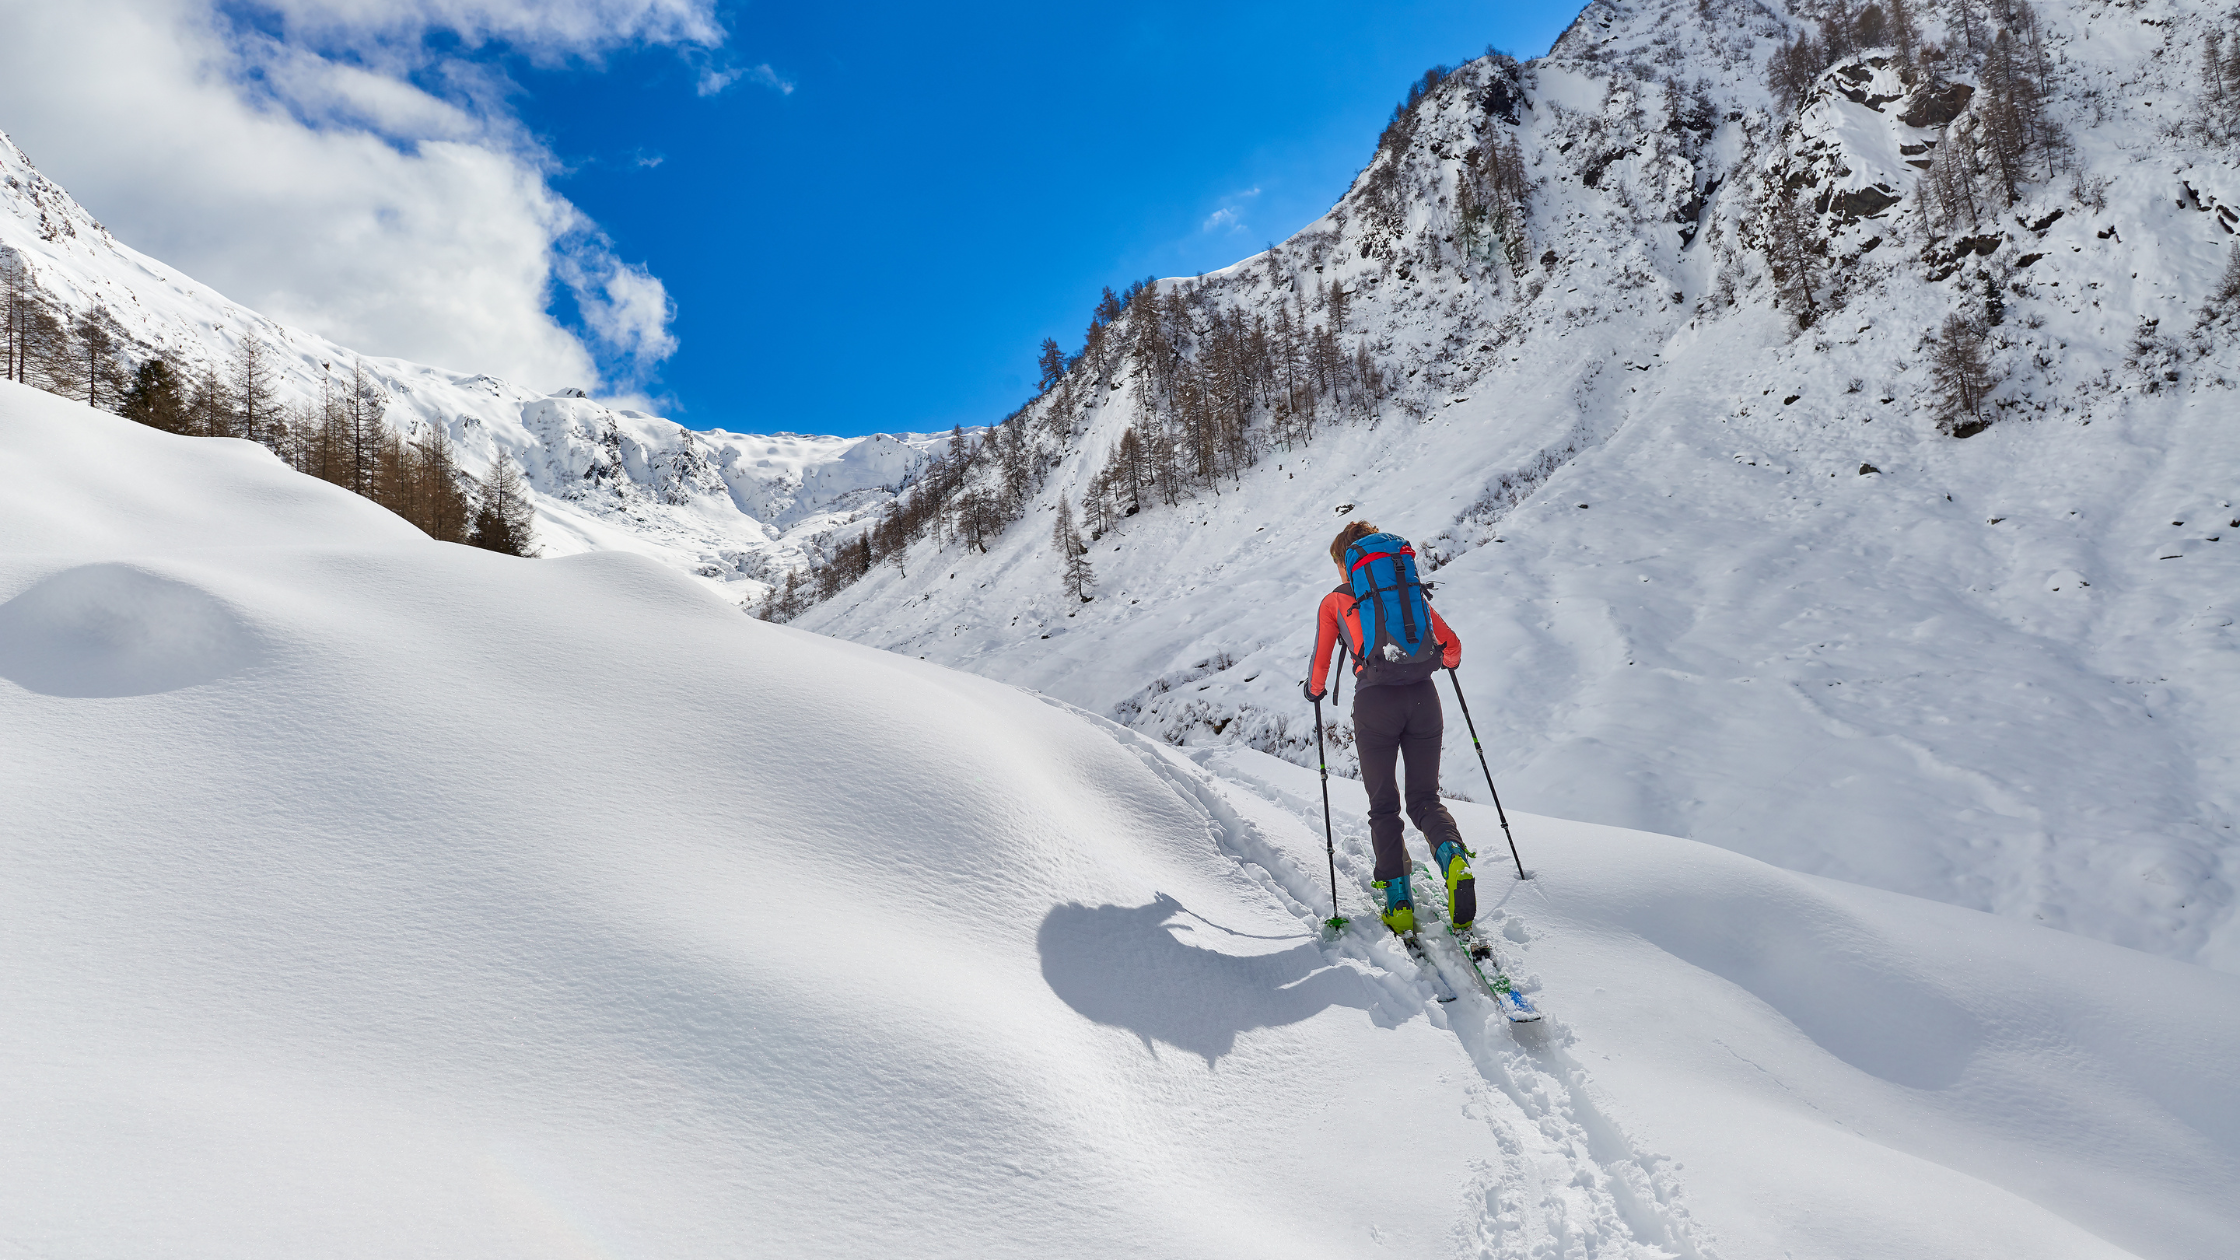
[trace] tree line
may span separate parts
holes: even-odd
[[[931,459],[869,527],[775,584],[759,613],[782,622],[844,589],[884,560],[903,565],[910,545],[927,537],[984,552],[1030,505],[1093,405],[1128,380],[1136,385],[1137,421],[1124,430],[1080,493],[1079,522],[1093,540],[1140,511],[1232,485],[1271,451],[1310,443],[1318,425],[1373,417],[1390,384],[1365,342],[1345,337],[1350,294],[1341,286],[1319,282],[1311,292],[1279,290],[1271,310],[1249,311],[1224,302],[1216,285],[1207,282],[1161,285],[1148,279],[1099,295],[1079,350],[1069,355],[1047,338],[1037,352],[1039,397],[976,438],[956,429],[946,452]],[[1095,583],[1083,555],[1061,545],[1066,588],[1085,596]],[[1073,535],[1074,507],[1067,501],[1061,535]]]
[[[18,260],[0,257],[0,354],[5,378],[89,404],[157,429],[186,436],[236,438],[258,442],[291,466],[377,502],[435,538],[517,555],[533,555],[533,512],[525,479],[502,449],[487,479],[461,470],[445,427],[416,421],[403,433],[386,423],[389,394],[359,360],[344,379],[325,374],[319,399],[291,405],[280,398],[277,365],[266,342],[245,333],[225,362],[207,361],[188,372],[136,345],[102,307],[66,319],[43,298]]]

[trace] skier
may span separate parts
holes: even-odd
[[[1432,848],[1433,871],[1445,879],[1450,921],[1457,930],[1469,927],[1476,914],[1474,880],[1457,824],[1437,794],[1444,713],[1432,675],[1460,664],[1460,640],[1424,597],[1416,579],[1412,548],[1404,540],[1356,520],[1339,532],[1329,549],[1344,581],[1320,601],[1314,658],[1302,689],[1308,701],[1320,704],[1335,644],[1343,630],[1356,684],[1353,712],[1356,747],[1369,802],[1375,885],[1386,895],[1382,919],[1395,934],[1410,933],[1415,927],[1396,762],[1405,757],[1407,812]]]

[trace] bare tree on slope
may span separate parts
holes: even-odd
[[[1939,415],[1938,428],[1954,437],[1966,438],[1989,426],[1983,413],[1995,381],[1985,351],[1986,329],[1981,322],[1956,313],[1948,316],[1931,345],[1930,372],[1936,391]]]
[[[1063,562],[1063,585],[1067,593],[1081,602],[1088,602],[1092,599],[1095,580],[1092,568],[1086,557],[1088,548],[1075,526],[1072,509],[1067,499],[1061,494],[1058,501],[1056,520],[1053,527],[1053,546],[1060,552]]]
[[[269,351],[257,336],[244,333],[229,363],[229,384],[234,412],[238,418],[236,428],[238,435],[253,441],[266,442],[278,410],[274,398],[274,368]]]

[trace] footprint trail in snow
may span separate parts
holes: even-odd
[[[1355,922],[1323,948],[1333,964],[1371,973],[1410,1015],[1417,1013],[1454,1033],[1480,1079],[1470,1084],[1469,1113],[1485,1125],[1493,1146],[1466,1186],[1454,1228],[1457,1254],[1501,1260],[1629,1260],[1663,1257],[1715,1260],[1718,1254],[1691,1218],[1676,1164],[1637,1146],[1597,1097],[1597,1088],[1571,1052],[1574,1038],[1555,1009],[1539,1025],[1511,1026],[1483,994],[1467,989],[1455,1003],[1438,1003],[1403,949],[1369,915],[1371,852],[1365,825],[1351,817],[1337,824],[1340,894]],[[1238,766],[1225,749],[1177,750],[1101,719],[1095,719],[1205,814],[1214,842],[1313,931],[1325,917],[1329,894],[1322,866],[1302,863],[1321,821],[1319,800],[1304,800]],[[1520,969],[1532,935],[1515,902],[1531,896],[1529,885],[1481,879],[1485,923],[1502,934],[1513,977],[1529,993],[1539,984]]]

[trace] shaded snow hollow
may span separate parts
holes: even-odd
[[[1793,873],[1688,840],[1516,814],[1533,881],[1485,872],[1487,918],[1550,1022],[1518,1037],[1475,995],[1442,1007],[1372,921],[1323,943],[1323,857],[1311,774],[1244,748],[1182,751],[1030,692],[869,648],[751,621],[688,578],[629,554],[524,561],[427,541],[386,513],[240,442],[178,438],[0,383],[0,870],[0,1251],[46,1256],[732,1255],[1454,1257],[2210,1257],[2240,1230],[2240,979],[1980,913]],[[1357,914],[1369,897],[1358,787],[1338,782],[1342,895]],[[1481,849],[1498,845],[1489,810],[1457,808]]]

